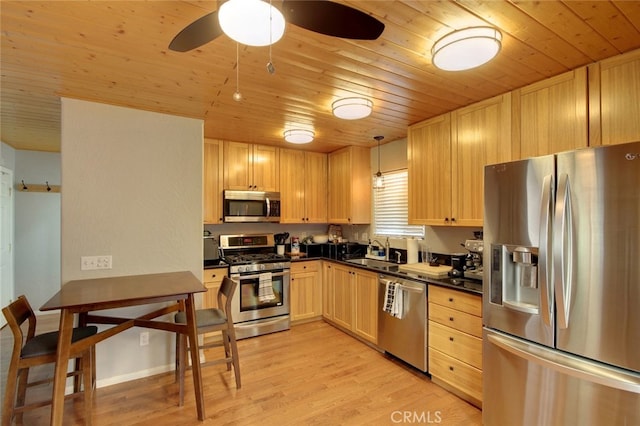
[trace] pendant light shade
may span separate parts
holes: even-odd
[[[489,27],[473,27],[451,32],[437,41],[432,48],[432,59],[433,63],[437,68],[448,71],[459,71],[471,69],[477,67],[486,63],[495,57],[501,48],[502,34],[497,29]]]
[[[360,119],[370,115],[373,107],[373,103],[370,99],[355,97],[350,97],[337,100],[332,105],[332,109],[334,116],[342,119],[351,120]]]
[[[220,26],[225,34],[234,40],[240,43],[251,46],[266,46],[277,42],[284,35],[285,21],[284,16],[278,9],[267,2],[260,0],[228,0],[219,7],[218,16]]]
[[[384,177],[381,172],[380,167],[380,143],[383,138],[384,140],[384,136],[374,136],[374,139],[377,141],[378,145],[378,153],[377,151],[378,157],[378,170],[376,174],[374,174],[373,179],[373,188],[377,190],[383,189],[385,185],[384,181]]]
[[[304,144],[309,143],[313,141],[315,135],[313,131],[304,129],[292,129],[284,131],[284,138],[287,142],[297,144]]]

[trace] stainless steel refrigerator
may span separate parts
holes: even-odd
[[[484,266],[483,425],[640,425],[640,142],[585,149],[485,167]]]

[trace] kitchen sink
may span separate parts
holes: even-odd
[[[346,262],[374,269],[385,271],[389,271],[393,272],[398,271],[398,264],[391,262],[379,260],[364,258],[360,258],[358,259],[352,259],[346,260]]]

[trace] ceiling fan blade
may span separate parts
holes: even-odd
[[[220,36],[223,32],[219,24],[217,10],[198,19],[190,24],[178,33],[173,39],[169,45],[169,49],[180,52],[185,52],[201,46]]]
[[[352,7],[326,0],[284,0],[282,10],[286,21],[311,31],[331,36],[349,39],[374,40],[380,36],[385,27],[383,23],[369,15]]]

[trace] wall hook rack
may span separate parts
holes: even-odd
[[[20,184],[16,184],[16,189],[21,192],[40,192],[57,193],[61,193],[61,186],[57,185],[50,185],[47,180],[44,185],[40,184],[26,184],[22,179]]]

